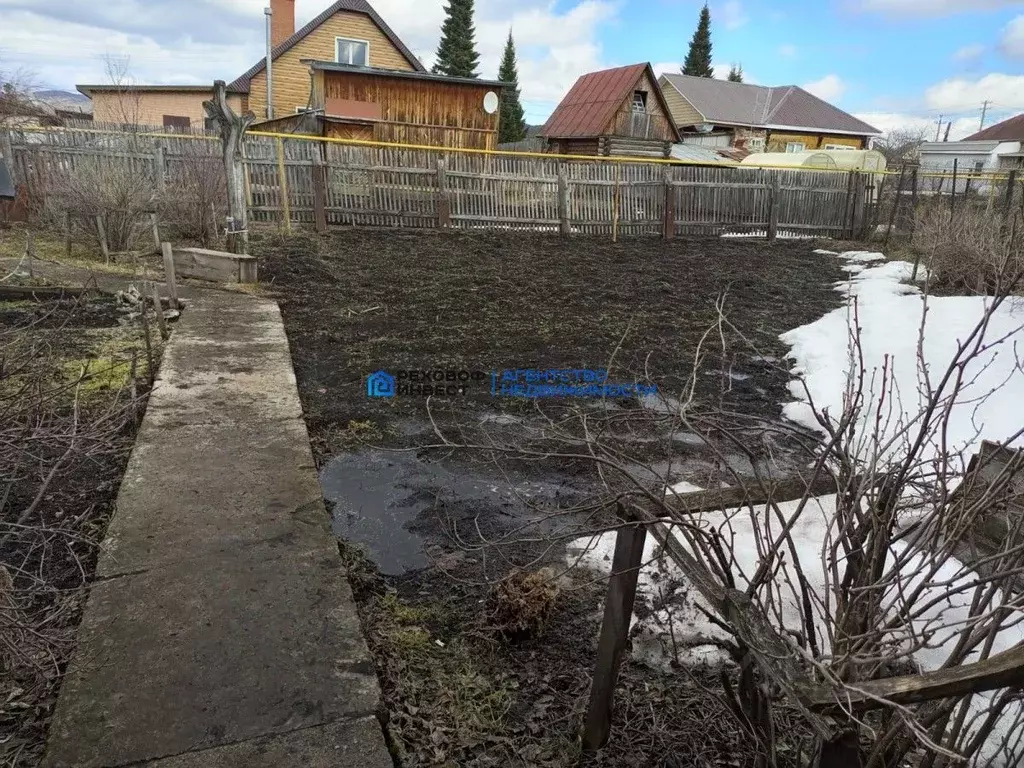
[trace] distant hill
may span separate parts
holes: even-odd
[[[91,99],[81,93],[58,90],[38,90],[33,93],[34,99],[55,109],[79,111],[88,113],[92,111]]]

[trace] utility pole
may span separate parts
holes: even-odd
[[[988,107],[991,102],[988,100],[983,101],[979,130],[984,129],[984,126]]]
[[[940,114],[937,122],[937,126],[935,140],[937,142],[939,141],[941,133],[941,129],[943,124],[943,116],[944,115]]]

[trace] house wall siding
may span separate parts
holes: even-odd
[[[191,91],[148,91],[141,89],[129,92],[92,92],[94,123],[131,124],[150,126],[162,126],[164,115],[189,118],[192,128],[201,128],[206,120],[202,102],[212,99],[212,90],[206,93]],[[232,94],[228,96],[228,104],[237,112],[244,110],[242,95]]]
[[[309,104],[311,85],[309,66],[301,60],[336,61],[336,37],[369,41],[369,62],[371,67],[408,71],[414,68],[367,15],[339,11],[300,42],[273,62],[274,110],[277,117]],[[262,120],[266,115],[266,74],[265,70],[252,77],[248,107]]]
[[[798,132],[781,132],[769,131],[764,151],[771,152],[785,152],[787,144],[791,142],[802,142],[806,150],[822,149],[827,144],[833,144],[850,147],[854,149],[865,149],[866,145],[863,137],[844,135],[822,134]]]
[[[673,120],[677,126],[691,126],[704,122],[702,115],[681,95],[677,89],[668,82],[667,78],[663,77],[659,80]]]
[[[318,106],[325,104],[328,116],[347,116],[332,114],[331,104],[348,101],[349,117],[361,117],[355,108],[364,104],[380,114],[374,128],[374,138],[379,141],[459,148],[495,149],[500,113],[488,114],[483,109],[484,97],[493,87],[485,85],[453,84],[428,80],[415,80],[378,75],[337,72],[316,72],[315,100]],[[321,100],[321,87],[325,96]]]

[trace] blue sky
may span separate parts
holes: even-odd
[[[812,3],[789,0],[711,0],[713,59],[725,71],[731,63],[742,63],[748,80],[767,85],[799,84],[884,130],[904,126],[933,131],[940,114],[953,121],[952,138],[977,130],[983,100],[990,100],[989,122],[1024,109],[1024,0],[822,0]],[[41,87],[72,88],[76,83],[105,81],[105,56],[125,62],[134,80],[144,83],[207,83],[216,78],[232,80],[262,55],[264,0],[110,0],[90,4],[79,0],[0,0],[0,70],[28,70]],[[494,76],[507,30],[512,27],[520,48],[521,84],[529,121],[542,122],[580,74],[610,66],[651,60],[658,71],[674,70],[683,59],[702,3],[694,0],[476,0],[476,24],[483,76]],[[429,66],[437,45],[445,0],[370,0],[376,9]],[[330,0],[297,0],[297,20],[300,25],[328,6]]]

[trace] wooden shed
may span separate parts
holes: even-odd
[[[492,150],[497,146],[501,93],[506,84],[495,81],[441,76],[427,73],[365,68],[332,62],[309,61],[312,79],[312,107],[322,116],[323,134],[329,137],[419,145]]]

